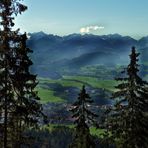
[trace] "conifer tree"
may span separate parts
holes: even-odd
[[[36,79],[36,75],[34,75],[29,72],[29,68],[32,64],[32,61],[29,59],[28,54],[28,53],[33,52],[28,48],[26,46],[26,41],[27,39],[26,34],[24,34],[19,36],[21,41],[17,51],[16,50],[16,55],[14,69],[14,73],[11,77],[11,78],[13,85],[13,89],[16,95],[15,105],[15,109],[14,116],[15,114],[14,123],[17,124],[17,128],[16,131],[18,139],[19,142],[21,138],[21,134],[24,129],[28,127],[31,127],[37,124],[40,118],[40,117],[44,116],[42,112],[42,108],[41,103],[40,105],[38,101],[41,99],[37,96],[37,93],[34,89],[38,83]]]
[[[38,101],[37,92],[33,91],[37,84],[36,77],[35,75],[30,74],[29,69],[33,62],[29,59],[28,54],[31,50],[26,47],[26,41],[27,39],[26,34],[21,35],[19,32],[19,29],[14,31],[12,29],[14,25],[14,17],[19,14],[25,11],[27,7],[20,3],[20,0],[0,0],[0,18],[1,23],[0,38],[0,114],[1,120],[0,120],[3,137],[3,147],[5,148],[9,146],[12,147],[12,138],[13,136],[15,141],[20,140],[21,134],[26,127],[34,126],[42,115],[42,108]],[[8,140],[11,141],[11,145],[8,144]]]
[[[94,148],[95,146],[95,144],[93,140],[92,139],[91,134],[90,136],[89,126],[95,123],[95,118],[98,116],[92,112],[88,109],[89,104],[93,103],[93,101],[90,97],[89,94],[86,93],[85,86],[83,86],[83,87],[76,102],[72,105],[72,109],[71,110],[73,114],[73,116],[71,116],[75,119],[76,129],[76,134],[72,144],[71,143],[70,148]]]
[[[138,60],[138,57],[140,54],[136,52],[135,47],[132,47],[132,51],[130,55],[130,63],[127,68],[124,72],[124,76],[115,80],[120,81],[119,85],[116,88],[119,90],[113,94],[113,97],[116,101],[112,115],[113,119],[112,120],[112,134],[114,138],[117,138],[121,145],[120,147],[127,148],[147,148],[148,146],[148,118],[147,113],[148,109],[148,91],[147,86],[148,88],[148,84],[147,82],[142,80],[138,74],[139,70],[139,65],[137,64]]]

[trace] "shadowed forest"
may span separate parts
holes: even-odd
[[[1,0],[0,3],[0,148],[148,148],[148,37],[144,37],[138,40],[134,39],[129,36],[122,36],[118,34],[103,35],[83,34],[72,34],[63,37],[42,32],[30,33],[21,33],[19,29],[15,30],[14,19],[28,9],[20,0]]]

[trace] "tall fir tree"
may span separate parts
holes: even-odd
[[[23,12],[28,8],[19,2],[21,0],[2,0],[0,3],[1,30],[0,31],[0,114],[1,118],[0,123],[0,127],[2,132],[2,136],[1,143],[3,142],[2,147],[6,148],[7,147],[12,147],[12,145],[20,142],[23,130],[28,127],[34,126],[42,115],[42,108],[38,101],[37,92],[33,90],[37,86],[36,76],[31,74],[29,71],[29,67],[32,65],[32,61],[28,58],[28,53],[32,51],[26,47],[26,41],[27,39],[26,34],[20,35],[19,30],[13,31],[12,29],[14,25],[14,17]]]
[[[71,143],[70,148],[95,148],[95,144],[93,140],[91,135],[90,134],[89,126],[96,123],[95,118],[98,116],[95,113],[91,112],[88,108],[89,104],[93,103],[93,101],[90,97],[89,94],[86,93],[85,86],[83,86],[83,87],[76,102],[72,105],[72,109],[71,110],[73,114],[72,118],[76,119],[75,120],[76,128],[76,134],[72,144]]]
[[[137,64],[138,60],[139,62],[138,57],[140,54],[136,52],[135,47],[132,47],[132,50],[130,56],[130,63],[124,72],[121,73],[125,74],[123,77],[115,79],[120,82],[118,86],[116,88],[119,90],[113,94],[113,97],[116,101],[114,108],[114,110],[112,113],[112,117],[113,119],[111,120],[112,124],[112,134],[114,138],[114,139],[118,139],[117,141],[119,142],[117,147],[126,148],[147,148],[148,146],[148,94],[148,84],[147,82],[142,80],[138,74],[139,70],[138,67],[140,66]]]

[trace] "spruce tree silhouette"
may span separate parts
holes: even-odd
[[[72,105],[72,109],[71,110],[73,114],[73,116],[71,116],[75,119],[76,129],[76,134],[72,144],[71,143],[70,148],[94,148],[95,146],[95,144],[90,134],[89,127],[91,125],[95,123],[96,123],[95,118],[98,116],[92,112],[88,109],[89,104],[93,103],[93,101],[90,97],[89,94],[86,93],[85,86],[83,86],[83,87],[76,102]]]
[[[127,76],[122,77],[120,78],[116,78],[116,80],[121,82],[116,88],[119,90],[113,94],[113,98],[117,101],[114,107],[113,114],[114,116],[112,120],[112,133],[113,137],[119,139],[122,148],[147,148],[148,146],[148,116],[148,88],[148,84],[147,82],[142,80],[138,74],[139,70],[138,67],[140,66],[136,63],[138,62],[138,57],[140,54],[136,52],[135,47],[132,47],[132,50],[130,56],[130,63],[125,71],[121,73],[126,73]]]
[[[36,77],[35,75],[30,74],[29,69],[30,65],[32,65],[32,61],[28,58],[28,53],[32,51],[26,47],[26,41],[27,39],[26,34],[20,35],[19,30],[11,31],[14,25],[14,17],[23,12],[28,8],[21,4],[19,0],[2,0],[0,3],[0,18],[1,23],[0,38],[0,112],[1,110],[0,118],[1,116],[0,122],[3,136],[1,140],[1,145],[0,146],[5,148],[9,147],[13,147],[12,144],[19,141],[21,137],[21,132],[28,127],[35,126],[39,118],[43,115],[41,106],[38,101],[37,92],[33,91],[37,84]]]

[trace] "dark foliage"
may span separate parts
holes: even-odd
[[[69,144],[70,142],[71,144],[73,134],[73,130],[67,127],[63,126],[54,126],[56,127],[51,127],[53,128],[52,131],[48,130],[47,128],[43,129],[35,130],[30,130],[25,132],[24,135],[26,137],[26,141],[25,139],[24,144],[22,142],[21,147],[24,148],[28,148],[26,147],[27,145],[29,146],[30,144],[31,148],[37,148],[46,147],[51,148],[49,147],[54,148],[67,148]]]
[[[27,39],[26,34],[20,35],[19,30],[11,31],[14,25],[14,17],[23,12],[28,8],[23,5],[17,0],[0,0],[0,16],[1,17],[0,22],[1,27],[0,34],[0,126],[1,136],[0,141],[1,147],[12,147],[12,144],[19,143],[21,138],[21,134],[25,128],[36,125],[38,120],[42,115],[42,108],[38,101],[37,92],[33,91],[37,84],[35,75],[30,74],[29,69],[33,62],[29,59],[28,54],[32,51],[26,47],[26,41]]]
[[[113,98],[115,98],[116,102],[114,109],[112,112],[112,118],[110,122],[111,122],[112,126],[112,135],[118,144],[118,146],[121,145],[120,147],[127,148],[147,148],[148,146],[148,94],[148,83],[140,78],[138,74],[139,70],[138,67],[139,65],[137,64],[138,60],[139,53],[136,52],[135,47],[132,47],[132,52],[130,55],[130,63],[127,68],[123,73],[127,73],[125,74],[128,75],[121,78],[117,78],[116,80],[121,82],[116,88],[119,90],[113,94]]]
[[[72,144],[69,146],[72,148],[94,148],[95,146],[95,144],[93,140],[91,134],[90,136],[89,126],[95,123],[95,117],[97,117],[97,115],[93,113],[88,109],[89,105],[89,104],[93,103],[93,101],[90,97],[89,94],[86,93],[85,86],[83,86],[81,93],[79,95],[78,99],[73,105],[71,111],[73,114],[72,118],[73,117],[75,121],[74,123],[76,124],[76,134]]]
[[[58,125],[60,126],[56,126],[52,127],[52,130],[50,130],[47,128],[42,129],[38,130],[29,130],[24,133],[24,137],[26,137],[26,141],[25,139],[24,144],[22,142],[21,147],[22,148],[29,148],[26,146],[31,146],[31,148],[39,148],[43,147],[54,148],[68,148],[70,143],[72,143],[72,141],[75,135],[75,130],[72,128],[70,128],[67,126]],[[93,139],[96,145],[96,148],[113,148],[115,147],[111,145],[109,146],[103,141],[102,143],[102,140],[95,136],[92,136]],[[49,127],[50,129],[50,124]]]

